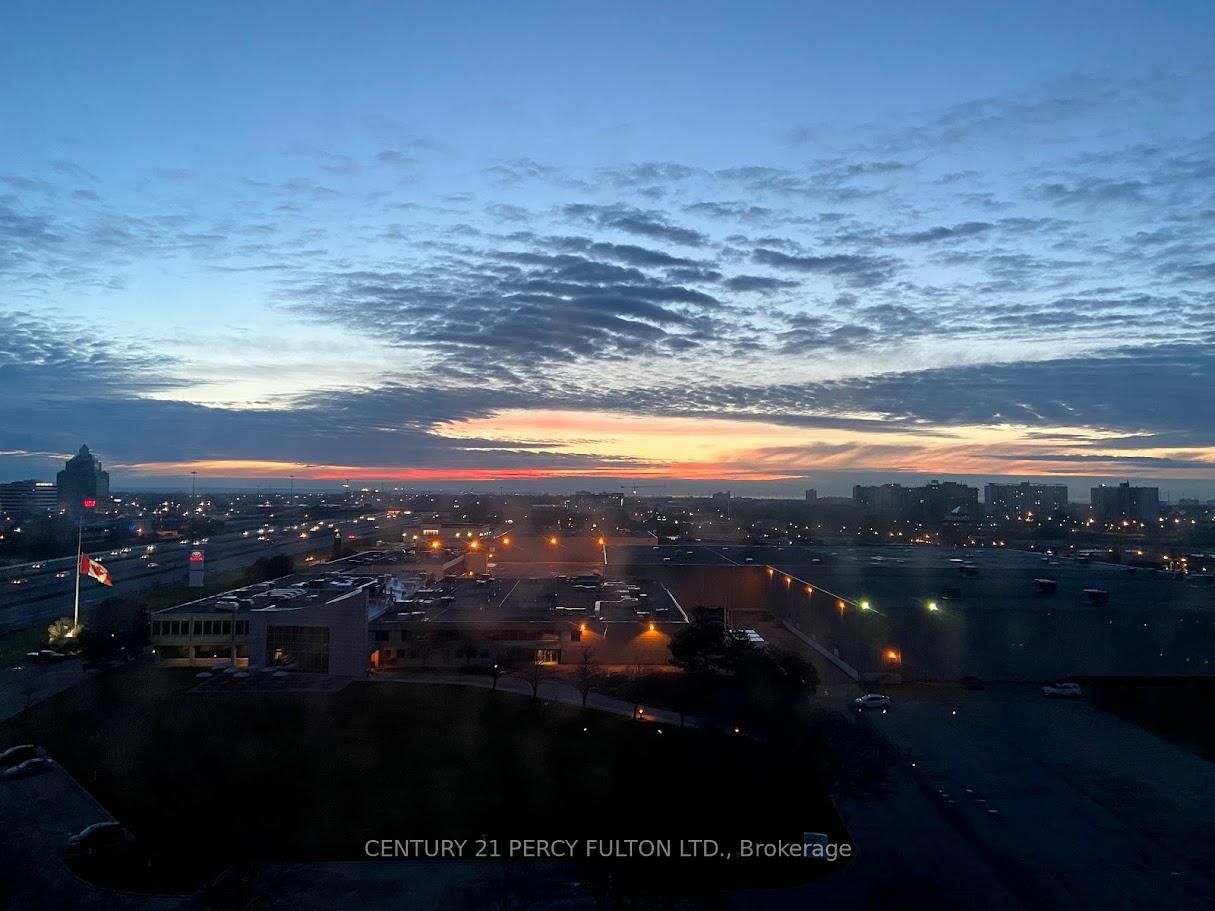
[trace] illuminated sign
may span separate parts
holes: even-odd
[[[90,498],[82,500],[82,504],[84,508],[95,508],[97,503],[96,499]]]

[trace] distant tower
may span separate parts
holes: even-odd
[[[66,461],[64,470],[57,473],[57,486],[60,505],[64,507],[72,514],[78,513],[84,500],[89,499],[96,500],[99,506],[109,500],[109,479],[108,472],[103,471],[101,462],[95,459],[86,445],[82,445],[77,455]]]

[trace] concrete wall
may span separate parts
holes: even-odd
[[[371,666],[378,670],[409,667],[458,667],[472,665],[488,665],[512,658],[517,665],[529,662],[538,650],[557,651],[561,665],[579,664],[587,651],[599,665],[667,665],[670,660],[670,638],[683,624],[611,622],[581,621],[558,620],[549,622],[506,622],[491,624],[429,622],[377,623],[371,632]]]
[[[275,626],[326,627],[329,631],[329,675],[362,677],[367,675],[368,661],[368,625],[367,616],[368,596],[366,591],[358,590],[338,597],[333,601],[300,607],[274,607],[249,611],[250,623],[249,666],[255,669],[267,666],[267,643],[268,627]]]

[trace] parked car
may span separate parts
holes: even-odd
[[[30,776],[47,772],[54,768],[54,762],[48,758],[39,756],[18,763],[0,772],[0,779],[13,779]]]
[[[70,857],[89,857],[127,847],[134,844],[134,836],[116,821],[106,821],[93,824],[68,838],[67,852]]]
[[[32,758],[36,758],[43,755],[40,748],[32,744],[22,744],[5,749],[0,755],[0,769],[11,767]]]
[[[889,708],[892,703],[890,698],[884,695],[870,693],[854,699],[854,706],[859,709]]]
[[[1078,683],[1071,682],[1061,682],[1059,683],[1049,684],[1042,687],[1042,695],[1045,697],[1078,697],[1082,696],[1082,690]]]

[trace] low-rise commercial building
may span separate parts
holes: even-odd
[[[336,573],[323,575],[296,574],[270,583],[262,583],[155,612],[151,618],[151,643],[155,662],[162,666],[208,667],[227,662],[239,668],[286,667],[301,671],[346,676],[365,676],[367,668],[368,615],[382,611],[391,601],[387,579]]]
[[[296,574],[156,612],[151,619],[151,641],[157,665],[205,668],[229,662],[239,668],[285,667],[302,672],[349,676],[414,667],[518,667],[581,663],[587,655],[599,665],[667,665],[670,637],[687,619],[668,591],[655,581],[606,581],[596,571],[567,576],[493,578],[480,550],[470,551],[461,559],[444,562],[432,556],[428,563],[401,562],[398,552],[370,552],[319,567],[317,572]]]

